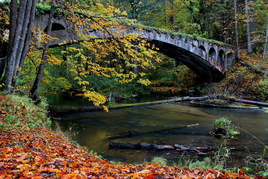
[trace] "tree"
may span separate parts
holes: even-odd
[[[12,0],[10,4],[10,28],[8,46],[7,56],[6,63],[6,73],[2,74],[5,78],[5,85],[4,90],[9,93],[11,93],[16,84],[16,80],[18,79],[18,72],[23,65],[26,54],[28,51],[31,37],[32,23],[35,16],[35,10],[36,0],[19,0],[21,1]]]
[[[266,36],[265,41],[263,55],[263,59],[266,59],[267,61],[268,57],[268,21],[267,23],[266,32]],[[267,18],[268,20],[268,15]]]
[[[119,8],[125,11],[127,11],[128,15],[129,18],[134,19],[141,21],[143,21],[143,17],[146,13],[150,13],[150,12],[159,10],[162,4],[166,3],[162,0],[151,1],[149,0],[114,0],[115,5]]]
[[[0,4],[1,11],[0,12],[0,80],[4,72],[7,55],[7,51],[8,37],[8,30],[9,22],[8,11],[9,11],[8,7],[3,4]]]
[[[39,66],[38,72],[36,76],[36,78],[34,82],[31,90],[30,91],[30,95],[32,99],[36,99],[37,98],[37,94],[39,87],[41,83],[44,72],[45,66],[47,62],[48,51],[49,47],[49,42],[48,42],[44,44],[44,47],[41,62]],[[50,36],[51,34],[54,13],[57,7],[56,8],[55,2],[56,1],[52,0],[49,15],[47,29],[47,35]]]
[[[234,0],[234,9],[235,23],[235,39],[237,51],[238,58],[240,58],[240,53],[239,40],[239,36],[238,25],[238,21],[237,6],[237,0]]]
[[[93,101],[95,105],[101,105],[106,102],[106,98],[103,95],[99,94],[93,89],[88,77],[94,75],[109,77],[121,83],[127,83],[134,81],[140,84],[146,84],[150,83],[147,79],[143,79],[144,74],[143,72],[136,74],[132,71],[137,68],[139,68],[143,70],[155,65],[153,64],[159,60],[155,55],[157,53],[148,49],[149,46],[147,42],[143,40],[135,34],[130,34],[126,35],[124,32],[126,28],[132,28],[125,25],[117,20],[113,20],[109,17],[119,16],[125,19],[124,14],[116,8],[111,6],[105,7],[97,3],[95,5],[89,4],[84,4],[83,9],[81,4],[68,1],[63,7],[64,13],[70,21],[70,28],[76,31],[76,34],[79,38],[79,43],[74,41],[75,45],[69,46],[63,43],[66,47],[62,52],[65,57],[66,68],[72,78],[77,84],[78,90],[82,90],[84,93],[83,95]],[[48,52],[49,44],[49,40],[43,44],[43,52],[41,60],[37,59],[36,64],[40,63],[30,94],[33,99],[37,97],[38,90],[42,80],[47,81],[47,76],[44,77],[45,66],[48,60],[51,56]],[[49,21],[46,36],[50,35],[52,23],[53,23],[53,16],[55,9],[53,0],[51,5]],[[93,40],[90,34],[93,30],[103,34],[103,38]],[[101,13],[104,15],[102,16],[95,15]],[[33,54],[34,52],[29,53]]]
[[[76,13],[73,9],[76,4],[68,5],[68,11],[74,13],[67,18],[70,19],[79,38],[80,43],[79,46],[75,46],[67,47],[68,53],[69,66],[70,70],[73,74],[74,78],[81,87],[84,92],[84,96],[88,97],[96,106],[101,105],[106,102],[106,99],[94,91],[90,86],[90,81],[87,81],[87,77],[94,74],[94,75],[110,77],[121,83],[128,83],[135,80],[138,83],[147,85],[150,82],[142,77],[145,75],[143,71],[149,67],[153,67],[155,63],[159,61],[155,51],[149,49],[149,44],[136,34],[128,34],[124,33],[126,29],[133,28],[128,26],[118,20],[112,20],[111,18],[97,17],[92,11],[86,10],[90,8],[85,7],[85,10]],[[100,7],[92,7],[104,13],[104,15],[112,17],[114,16],[125,18],[119,14],[123,12],[121,12],[113,7],[107,7],[103,9],[104,7],[100,5]],[[93,38],[90,32],[96,31],[104,37],[93,40],[88,40]],[[135,68],[142,69],[138,75],[133,72]]]
[[[251,38],[250,23],[249,7],[248,0],[245,0],[245,7],[246,21],[247,37],[247,45],[249,55],[251,52],[252,54],[252,47]]]

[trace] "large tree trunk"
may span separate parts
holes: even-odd
[[[239,42],[239,38],[238,23],[238,19],[237,15],[238,17],[237,12],[237,0],[234,0],[234,7],[235,21],[235,37],[237,52],[237,57],[240,58],[240,51]]]
[[[4,90],[8,92],[9,93],[11,93],[13,89],[17,79],[16,74],[17,73],[19,64],[23,65],[24,60],[25,56],[22,55],[23,52],[26,51],[25,53],[29,50],[25,48],[29,46],[30,41],[30,37],[27,39],[26,37],[31,35],[31,26],[29,26],[30,20],[33,21],[35,14],[35,7],[36,1],[34,0],[23,0],[19,1],[19,5],[16,0],[12,0],[10,6],[11,6],[10,19],[10,26],[9,43],[9,47],[7,57],[6,69],[5,80],[5,86]]]
[[[266,59],[267,61],[268,57],[268,23],[267,21],[266,34],[265,42],[264,46],[263,57],[264,61]],[[268,20],[268,15],[267,18]]]
[[[17,66],[21,69],[24,63],[26,55],[29,50],[31,38],[32,36],[32,32],[33,22],[35,18],[35,14],[36,8],[35,3],[36,5],[36,0],[32,0],[32,2],[31,6],[28,7],[29,12],[30,11],[28,19],[29,19],[27,27],[27,31],[26,32],[24,45],[21,47],[20,60],[17,61],[16,66]],[[17,67],[16,70],[15,74],[18,79],[20,75],[21,74],[21,70],[20,69],[19,71]],[[16,86],[16,81],[13,81],[13,86]]]
[[[26,9],[27,1],[20,1],[18,16],[17,20],[15,22],[15,19],[12,19],[12,14],[13,16],[16,12],[17,14],[17,8],[11,9],[11,22],[10,31],[9,48],[9,52],[7,60],[7,69],[5,83],[5,88],[4,90],[11,94],[12,90],[12,82],[14,77],[14,73],[16,66],[15,67],[17,57],[16,57],[19,45],[20,40],[20,36],[22,33],[23,22],[26,11]],[[11,3],[11,7],[13,7],[17,6],[17,4],[16,0],[12,0]]]
[[[46,43],[45,43],[43,52],[42,56],[41,63],[39,66],[38,72],[33,85],[30,91],[30,96],[32,99],[36,99],[37,98],[37,94],[41,83],[44,72],[45,66],[47,62],[47,58],[49,46],[49,42],[48,42]],[[48,21],[47,35],[50,36],[51,34],[52,27],[53,21],[53,16],[56,8],[54,4],[54,1],[52,1],[52,4],[50,10]]]
[[[246,21],[247,37],[247,42],[248,52],[249,54],[252,53],[252,47],[251,36],[250,32],[251,34],[250,27],[250,20],[249,11],[248,0],[245,0],[245,7]]]

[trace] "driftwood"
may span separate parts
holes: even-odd
[[[230,106],[231,103],[237,102],[241,103],[255,105],[253,106],[260,107],[268,107],[268,103],[256,101],[241,99],[230,98],[222,96],[217,96],[219,97],[212,97],[210,98],[211,100],[216,99],[223,100],[226,102],[224,103],[216,103],[217,101],[216,102],[206,101],[206,99],[204,100],[198,100],[203,102],[196,102],[197,100],[191,100],[189,104],[190,104],[190,106],[204,107],[217,108],[231,108],[235,109],[236,108],[238,109],[249,108],[249,107],[245,105],[244,107],[238,106]]]
[[[173,150],[184,151],[193,152],[197,154],[198,155],[207,155],[207,153],[204,153],[212,150],[214,150],[213,148],[209,147],[196,147],[180,145],[179,144],[169,145],[150,144],[146,143],[128,143],[114,142],[110,142],[109,147],[112,148],[129,149],[148,150]]]
[[[268,107],[268,103],[262,102],[253,101],[251,100],[237,99],[230,98],[229,100],[231,101],[244,103],[249,104],[251,104],[259,106]]]
[[[127,138],[141,135],[148,134],[157,133],[168,132],[174,130],[185,128],[198,126],[199,124],[197,123],[195,124],[187,125],[183,126],[170,128],[166,129],[158,130],[146,132],[138,132],[130,131],[130,130],[124,134],[110,137],[109,136],[106,140],[116,139],[123,138]]]

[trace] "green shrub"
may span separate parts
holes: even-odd
[[[25,96],[9,95],[7,97],[6,95],[6,100],[1,102],[1,105],[2,111],[5,111],[5,116],[1,118],[0,119],[1,120],[0,127],[1,130],[23,129],[32,128],[37,128],[45,126],[50,126],[51,122],[49,118],[48,118],[46,114],[48,106],[44,98],[38,105],[34,104],[32,100]]]
[[[235,135],[241,134],[236,130],[236,127],[235,126],[231,126],[231,122],[233,121],[226,119],[228,118],[219,118],[214,121],[214,133],[211,133],[215,135],[213,136],[217,136],[218,134],[218,139],[220,134],[222,136],[219,138],[231,138],[233,139]],[[222,129],[227,132],[226,133],[226,134],[220,132],[222,131],[218,129]]]
[[[153,157],[151,161],[153,163],[155,163],[159,165],[167,165],[167,159],[166,159],[162,157]]]
[[[226,129],[230,127],[231,121],[226,118],[218,118],[220,119],[216,119],[214,122],[214,127],[217,128],[221,128]]]

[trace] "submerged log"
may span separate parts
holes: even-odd
[[[136,149],[153,150],[173,150],[175,149],[174,146],[170,145],[159,145],[155,144],[139,143],[128,143],[114,142],[110,142],[109,147],[112,148],[129,149]]]
[[[106,138],[105,140],[117,139],[122,138],[127,138],[141,135],[148,134],[157,133],[168,132],[174,130],[185,128],[198,126],[199,124],[197,123],[195,124],[188,125],[176,127],[165,129],[152,131],[146,132],[140,132],[130,131],[130,130],[124,134],[123,135],[119,135]]]
[[[206,152],[214,150],[213,148],[209,147],[198,147],[186,146],[177,144],[171,145],[165,145],[142,143],[128,143],[114,142],[110,142],[109,147],[111,148],[128,149],[147,150],[173,150],[184,151],[193,152],[197,154],[198,155],[206,155],[208,154],[204,152]]]

